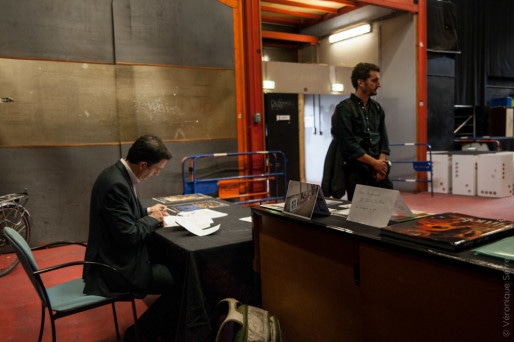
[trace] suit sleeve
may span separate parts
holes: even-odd
[[[109,189],[104,198],[104,202],[101,211],[103,219],[107,226],[113,242],[114,241],[122,247],[130,247],[146,240],[150,233],[154,231],[159,226],[159,222],[155,219],[147,215],[129,187],[123,183],[116,183]]]

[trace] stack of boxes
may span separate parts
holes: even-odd
[[[477,159],[478,155],[474,154],[453,154],[452,159],[452,193],[458,195],[477,196]]]
[[[434,192],[441,193],[450,193],[458,195],[490,197],[505,197],[514,195],[514,152],[459,152],[454,153],[442,152],[432,152],[433,180]]]
[[[456,151],[452,152],[440,151],[432,151],[433,187],[434,192],[441,193],[471,196],[496,197],[514,196],[514,152],[497,152],[489,151],[486,145],[475,143],[469,146],[471,150]],[[488,134],[492,137],[496,136],[509,137],[514,137],[514,111],[512,97],[490,99],[490,109],[488,115]]]
[[[448,152],[438,151],[433,151],[432,154],[433,186],[433,191],[439,193],[443,193],[448,194],[452,193],[452,178],[451,174],[452,168],[452,156]],[[428,155],[427,158],[428,161]]]
[[[500,152],[498,153],[478,155],[477,162],[477,195],[487,197],[505,197],[513,195],[514,171],[514,152]]]

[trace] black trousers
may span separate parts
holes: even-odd
[[[175,280],[170,267],[164,264],[163,260],[159,258],[156,254],[151,252],[152,268],[152,281],[146,292],[151,295],[160,295],[138,319],[138,327],[140,334],[144,341],[174,341],[178,319],[180,304],[181,289]],[[152,247],[151,251],[154,251],[152,238],[150,241]]]
[[[351,201],[357,184],[377,187],[389,189],[393,189],[393,184],[388,177],[389,171],[385,179],[379,182],[376,181],[376,174],[373,168],[368,165],[355,160],[351,160],[353,161],[348,161],[345,167],[345,173],[346,189],[348,200]]]

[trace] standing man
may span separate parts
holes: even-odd
[[[166,265],[155,263],[151,256],[151,248],[152,232],[162,226],[163,217],[167,215],[166,207],[160,203],[148,208],[144,208],[137,197],[136,186],[140,181],[158,175],[172,155],[160,138],[152,135],[145,135],[138,138],[129,149],[127,156],[101,172],[93,186],[90,203],[89,237],[85,256],[85,260],[108,264],[119,270],[130,283],[129,285],[114,274],[97,267],[85,267],[83,274],[85,282],[85,293],[108,296],[114,293],[132,291],[142,298],[148,294],[161,294],[159,298],[143,315],[139,320],[138,326],[142,335],[150,340],[158,334],[162,334],[162,330],[175,325],[173,310],[178,310],[177,298],[179,290],[175,289],[171,272]]]
[[[355,91],[349,98],[342,101],[337,105],[332,118],[332,126],[331,131],[333,138],[337,140],[338,146],[343,156],[345,166],[344,168],[346,188],[348,200],[352,200],[356,185],[360,184],[391,189],[393,188],[392,182],[388,179],[390,164],[386,159],[390,152],[388,138],[385,123],[385,114],[379,103],[370,97],[377,94],[377,90],[380,86],[380,68],[376,65],[369,63],[358,63],[352,71],[351,80]]]

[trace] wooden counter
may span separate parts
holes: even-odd
[[[350,222],[344,218],[335,216],[315,218],[311,221],[285,216],[280,212],[262,208],[253,208],[254,269],[260,275],[262,303],[263,307],[278,316],[286,341],[395,341],[512,341],[512,336],[505,338],[504,334],[514,333],[514,324],[511,312],[513,299],[507,300],[513,289],[514,261],[476,256],[470,250],[454,253],[381,237],[379,229]]]

